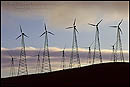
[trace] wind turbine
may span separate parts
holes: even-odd
[[[46,24],[44,22],[45,32],[43,32],[40,36],[40,37],[44,35],[45,33],[45,39],[44,46],[43,59],[42,64],[42,68],[41,72],[49,72],[47,71],[51,72],[51,67],[50,58],[48,46],[48,33],[52,35],[55,35],[53,33],[48,31],[46,27]]]
[[[14,59],[17,59],[15,58],[7,51],[9,56],[11,57],[11,61],[10,70],[10,74],[12,77],[16,75],[15,70]]]
[[[87,63],[89,63],[90,64],[92,60],[91,59],[91,47],[94,42],[94,41],[89,45],[91,46],[85,47],[83,48],[88,48],[89,50],[88,54]]]
[[[65,46],[67,45],[65,45],[62,51],[62,58],[61,62],[62,64],[61,65],[64,71],[65,67]],[[60,52],[61,52],[61,51],[60,50]]]
[[[120,52],[119,54],[121,54],[119,56],[122,62],[123,61],[124,63],[124,58],[123,54],[122,45],[120,33],[122,34],[122,30],[121,30],[120,26],[123,20],[124,19],[122,19],[117,26],[111,26],[109,27],[117,28],[117,35],[116,44],[116,48],[115,53],[118,58],[118,53],[117,52],[119,48]]]
[[[100,46],[99,34],[99,30],[98,26],[101,22],[103,19],[99,21],[96,25],[94,24],[87,23],[90,25],[96,27],[95,41],[94,44],[94,50],[93,61],[93,65],[95,61],[94,61],[96,57],[96,55],[98,55],[97,57],[101,58],[100,59],[100,62],[102,62],[102,58]],[[97,54],[96,54],[97,44],[98,46]]]
[[[79,33],[77,29],[76,28],[76,17],[74,20],[73,26],[65,28],[68,29],[73,29],[73,36],[72,49],[70,60],[70,64],[69,65],[72,69],[73,66],[77,66],[80,67],[81,65],[80,64],[80,60],[78,50],[77,38],[76,33],[77,31]]]
[[[40,73],[40,67],[41,69],[40,60],[40,51],[42,50],[39,50],[37,55],[34,56],[37,56],[37,60],[36,69],[36,73]]]
[[[18,71],[18,75],[28,75],[27,65],[26,60],[26,54],[25,49],[24,36],[30,38],[24,33],[23,33],[21,25],[19,25],[20,27],[21,35],[19,35],[16,39],[16,40],[21,37],[22,37],[21,41],[22,49],[21,47],[20,57]]]
[[[112,55],[111,59],[115,62],[117,62],[117,58],[115,54],[115,45],[116,43],[112,45]]]

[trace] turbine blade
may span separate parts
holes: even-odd
[[[101,21],[104,19],[101,19],[97,24],[98,26],[100,22],[101,24]]]
[[[95,41],[93,41],[89,47],[91,47],[94,42]]]
[[[20,37],[21,37],[21,35],[17,37],[16,40]]]
[[[75,17],[73,25],[75,25],[76,21],[76,19]]]
[[[19,27],[20,25],[20,30],[22,34],[22,28],[20,24]]]
[[[45,31],[47,31],[46,26],[46,24],[44,22]]]
[[[53,35],[55,35],[51,32],[47,32],[49,33]]]
[[[119,26],[108,26],[110,27],[117,28]]]
[[[45,32],[41,34],[40,37],[46,33],[47,32]]]
[[[118,25],[119,27],[122,22],[123,20],[123,18]]]
[[[119,29],[121,33],[122,35],[123,33],[120,27],[119,28]]]
[[[68,28],[64,28],[67,29],[74,28],[72,27],[66,27]]]
[[[79,33],[77,29],[75,29],[78,33]]]
[[[88,23],[89,25],[96,26],[96,25]]]
[[[25,36],[29,38],[26,34],[22,34]]]
[[[116,43],[115,42],[112,46],[111,44],[112,47],[115,46]]]

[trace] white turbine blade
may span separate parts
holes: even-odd
[[[20,24],[19,27],[20,25],[20,30],[22,34],[22,29]]]
[[[123,20],[123,18],[118,25],[119,27],[122,22]]]
[[[67,29],[74,28],[72,27],[66,27],[68,28],[64,28]]]
[[[45,31],[47,31],[46,26],[46,24],[44,22]]]
[[[96,25],[88,23],[89,25],[96,26]]]
[[[99,25],[99,23],[102,23],[100,22],[104,19],[101,20],[96,24]]]
[[[75,25],[76,21],[76,19],[75,17],[73,25]]]
[[[123,33],[120,27],[119,28],[119,29],[121,33],[122,35]]]
[[[47,32],[45,32],[41,34],[40,37],[46,33]]]
[[[119,26],[108,26],[110,27],[117,28]]]
[[[79,33],[77,29],[75,29],[78,33]]]
[[[16,40],[20,37],[21,37],[21,35],[17,37]]]
[[[89,47],[91,47],[94,42],[95,41],[93,41]]]
[[[55,35],[51,32],[47,32],[49,33],[53,35]]]
[[[112,47],[115,46],[116,43],[115,42],[112,46],[111,44]]]
[[[25,36],[29,38],[26,34],[22,34]]]

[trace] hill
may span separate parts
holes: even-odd
[[[129,63],[124,63],[119,62],[115,63],[108,63],[96,64],[79,68],[76,68],[64,70],[47,73],[39,74],[26,75],[14,77],[4,78],[1,79],[1,83],[2,87],[76,87],[74,86],[83,87],[129,87]]]

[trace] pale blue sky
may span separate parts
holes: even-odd
[[[123,49],[126,50],[128,49],[128,6],[126,6],[128,2],[79,2],[79,6],[77,2],[57,2],[57,5],[56,2],[43,2],[38,6],[40,7],[37,6],[34,4],[26,2],[28,4],[30,5],[26,6],[26,4],[20,6],[16,5],[15,6],[16,2],[12,3],[15,5],[10,4],[13,2],[3,2],[2,11],[2,47],[5,48],[14,48],[20,46],[20,40],[15,40],[16,37],[20,34],[19,25],[20,24],[21,24],[23,31],[31,38],[26,38],[25,42],[27,46],[30,46],[38,48],[42,47],[43,43],[43,38],[38,37],[43,31],[44,27],[43,25],[44,21],[47,23],[48,29],[54,33],[55,33],[55,36],[49,36],[49,46],[54,47],[58,47],[62,48],[66,42],[68,48],[72,47],[71,46],[72,38],[72,30],[65,30],[66,27],[71,26],[75,17],[77,18],[77,28],[79,31],[78,39],[79,47],[87,46],[88,45],[94,40],[95,28],[88,25],[88,23],[96,23],[103,19],[103,20],[99,26],[100,32],[101,49],[111,49],[110,45],[114,43],[116,39],[116,29],[114,29],[107,26],[112,25],[117,25],[123,17],[124,20],[121,26],[123,32],[122,39]],[[113,13],[108,13],[107,14],[106,10]],[[25,2],[19,2],[20,4],[25,3]],[[9,4],[8,6],[4,3],[9,3]],[[90,7],[88,3],[92,4],[91,5]],[[69,12],[67,14],[66,10],[67,11]],[[117,5],[120,4],[120,6]],[[117,8],[121,7],[120,8],[120,9]],[[89,13],[91,12],[92,14]],[[121,13],[124,12],[126,13]]]

